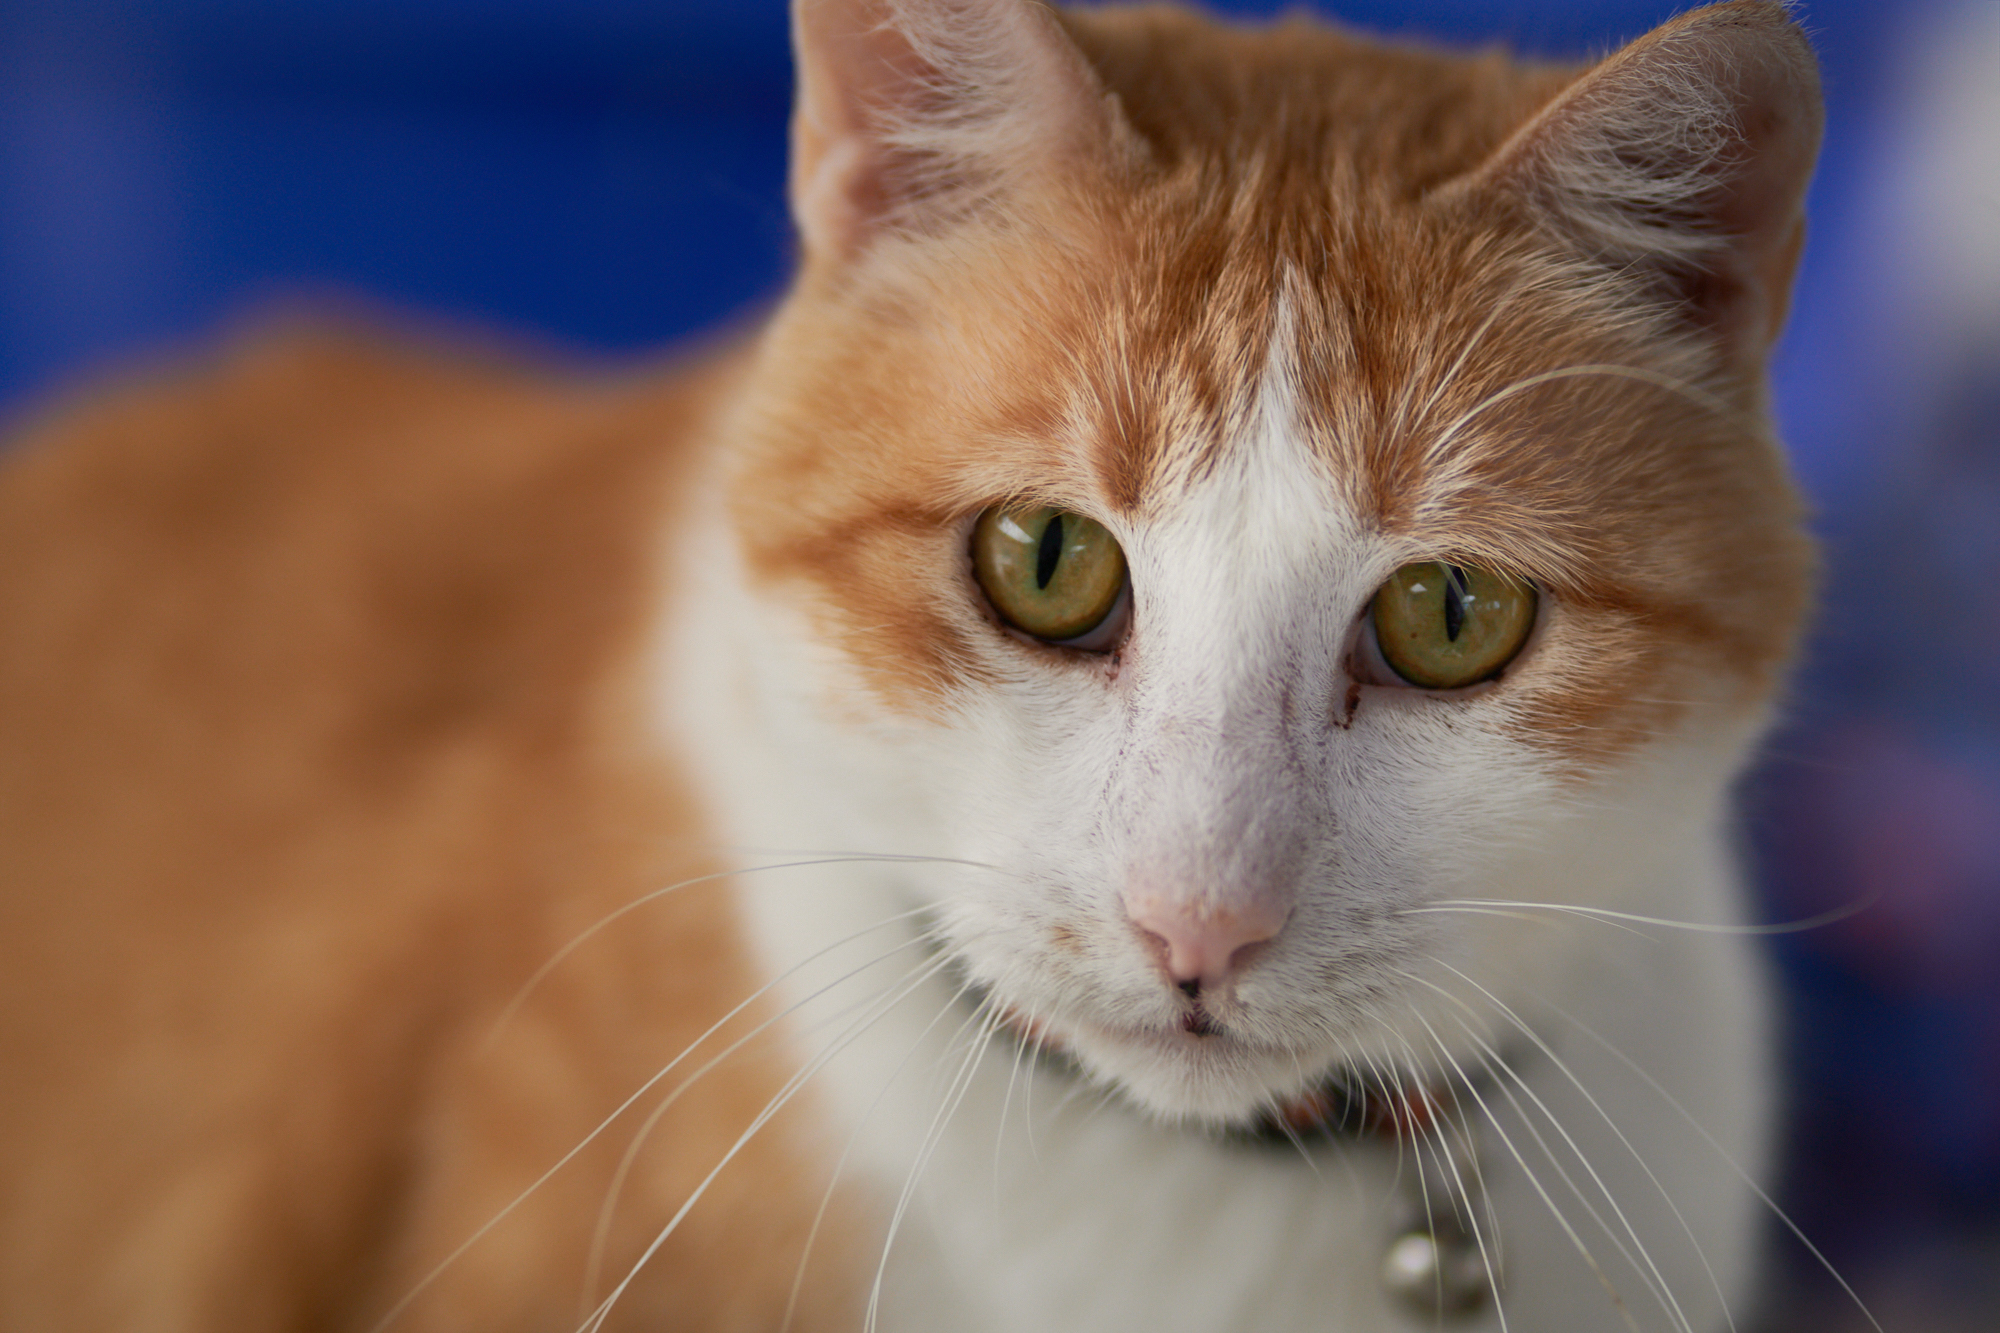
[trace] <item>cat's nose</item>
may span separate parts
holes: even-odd
[[[1125,903],[1129,919],[1158,949],[1172,982],[1183,987],[1192,982],[1207,990],[1231,981],[1255,957],[1256,947],[1273,939],[1284,928],[1290,908],[1275,895],[1246,896],[1221,903],[1193,903],[1140,892],[1127,892]]]

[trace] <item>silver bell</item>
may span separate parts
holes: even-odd
[[[1492,1280],[1477,1242],[1455,1223],[1440,1219],[1436,1225],[1404,1232],[1392,1241],[1385,1255],[1381,1279],[1389,1294],[1416,1312],[1433,1319],[1461,1318],[1479,1311],[1492,1295]]]

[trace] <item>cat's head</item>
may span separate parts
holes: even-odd
[[[805,248],[801,277],[764,343],[739,437],[732,512],[752,582],[776,619],[795,626],[814,726],[853,755],[855,841],[979,862],[915,877],[973,982],[1142,1103],[1167,1116],[1231,1121],[1355,1061],[1419,1067],[1481,1037],[1446,997],[1470,982],[1507,996],[1560,967],[1548,931],[1457,903],[1526,900],[1664,911],[1709,839],[1723,791],[1758,732],[1801,627],[1812,561],[1763,408],[1763,358],[1782,318],[1820,120],[1813,56],[1781,5],[1737,2],[1694,12],[1585,70],[1381,47],[1295,18],[1272,28],[1220,28],[1171,7],[1055,13],[1022,0],[801,0],[793,199]]]

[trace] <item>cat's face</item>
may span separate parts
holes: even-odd
[[[1497,1006],[1465,1007],[1468,985],[1520,1005],[1559,962],[1558,931],[1452,903],[1514,900],[1652,909],[1752,739],[1798,629],[1809,564],[1781,467],[1761,425],[1755,371],[1641,279],[1609,275],[1499,191],[1423,187],[1336,135],[1278,168],[1192,137],[1165,153],[1156,129],[1150,157],[1024,189],[1004,214],[954,216],[924,234],[883,236],[852,262],[810,269],[766,346],[733,511],[753,581],[780,623],[804,627],[796,670],[823,736],[857,756],[856,772],[898,775],[857,836],[972,862],[912,876],[964,969],[997,1005],[1163,1116],[1236,1121],[1340,1069],[1425,1070],[1507,1040]],[[978,553],[982,516],[1047,512],[1097,523],[1124,559],[1123,588],[1088,633],[1049,643],[1012,611]],[[1414,684],[1383,656],[1377,595],[1400,569],[1482,570],[1525,591],[1519,630],[1468,683]],[[1423,170],[1431,181],[1476,171],[1516,125],[1477,123]],[[1442,64],[1490,113],[1542,94]],[[1132,125],[1165,113],[1125,89]]]

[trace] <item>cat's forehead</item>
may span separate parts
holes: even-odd
[[[1223,516],[1193,548],[1214,558],[1161,561],[1144,597],[1178,600],[1213,567],[1278,569],[1306,581],[1334,546],[1353,581],[1401,561],[1453,559],[1532,581],[1563,606],[1575,656],[1545,683],[1544,733],[1614,739],[1657,719],[1619,719],[1636,683],[1715,668],[1760,681],[1788,651],[1806,576],[1790,496],[1754,383],[1719,372],[1712,341],[1642,286],[1555,237],[1518,200],[1448,189],[1536,113],[1573,72],[1370,47],[1311,26],[1176,35],[1173,11],[1152,8],[1063,18],[1144,146],[1122,166],[1056,176],[906,230],[889,229],[853,263],[810,270],[764,345],[754,430],[744,437],[736,509],[754,572],[804,595],[888,697],[936,700],[1010,666],[968,576],[967,535],[992,506],[1042,504],[1097,517],[1144,552],[1174,549],[1143,534],[1192,533],[1193,515]],[[1250,559],[1261,535],[1279,559]]]
[[[1604,512],[1633,458],[1671,436],[1703,436],[1714,423],[1686,423],[1690,403],[1612,381],[1516,393],[1519,382],[1602,363],[1633,366],[1656,381],[1698,381],[1704,370],[1681,331],[1551,246],[1529,216],[1455,204],[1441,187],[1474,171],[1576,74],[1573,67],[1451,55],[1360,40],[1316,22],[1218,30],[1168,9],[1068,13],[1071,33],[1148,148],[1146,169],[1092,200],[1050,278],[1054,295],[1027,327],[1027,377],[1066,397],[1052,412],[1084,452],[1101,501],[1135,517],[1164,512],[1246,439],[1279,370],[1288,375],[1293,434],[1320,463],[1328,497],[1371,526],[1560,581],[1578,576],[1597,556],[1571,519],[1583,508]]]
[[[1455,558],[1523,577],[1657,639],[1721,648],[1741,670],[1760,671],[1785,651],[1784,617],[1764,614],[1765,589],[1736,577],[1740,568],[1786,568],[1785,595],[1794,596],[1783,476],[1755,414],[1705,391],[1691,341],[1585,269],[1499,221],[1330,185],[1321,205],[1276,228],[1256,225],[1256,211],[1219,199],[1177,210],[1174,190],[1096,206],[1090,244],[1052,244],[1035,235],[982,233],[978,245],[886,252],[874,291],[796,307],[768,351],[777,389],[739,495],[755,565],[777,576],[804,575],[854,627],[857,654],[894,629],[901,654],[927,682],[959,678],[979,657],[978,628],[949,609],[963,602],[963,535],[979,512],[996,504],[1039,502],[1098,516],[1122,533],[1168,528],[1236,486],[1246,533],[1275,521],[1365,542],[1367,561]],[[1254,455],[1283,460],[1284,486],[1241,484],[1273,475]],[[1293,543],[1288,564],[1299,569],[1309,542]]]
[[[1046,499],[1099,506],[1135,524],[1167,517],[1220,473],[1247,477],[1231,457],[1279,434],[1313,464],[1297,481],[1325,508],[1355,517],[1365,529],[1439,553],[1483,558],[1551,582],[1575,581],[1598,561],[1598,541],[1635,500],[1634,473],[1729,429],[1701,394],[1661,389],[1698,375],[1684,340],[1616,301],[1549,253],[1413,206],[1357,197],[1267,232],[1228,218],[1188,221],[1159,206],[1057,338],[1062,352],[1049,359],[1038,329],[1023,361],[1052,369],[1022,376],[1030,392],[1058,400],[1042,412],[1063,465],[1023,457],[1024,467],[1070,478],[1074,493]]]

